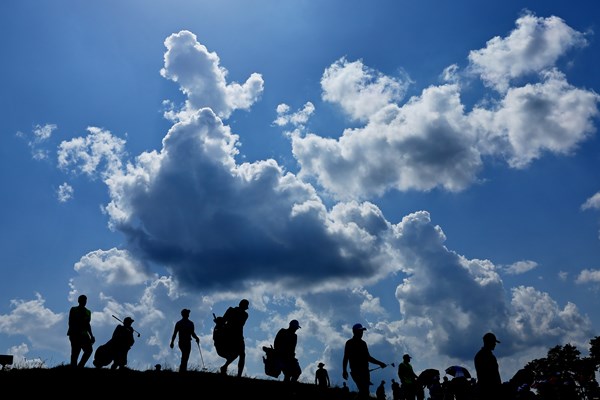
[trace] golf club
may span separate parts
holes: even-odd
[[[201,359],[203,367],[203,370],[207,370],[206,369],[203,359],[202,352],[201,350],[199,340],[197,343]]]
[[[375,370],[385,368],[383,367],[379,366],[371,369],[369,369],[370,372]],[[386,366],[391,365],[393,367],[395,367],[395,363],[392,362],[392,363],[386,365]]]
[[[137,336],[140,337],[141,335],[139,332],[132,327],[132,329],[136,334],[137,332]],[[118,318],[114,315],[111,316],[120,322],[123,323],[125,323],[120,319]]]

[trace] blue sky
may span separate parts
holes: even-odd
[[[145,370],[157,363],[176,368],[180,354],[167,346],[180,310],[188,307],[201,339],[202,359],[194,352],[189,363],[215,371],[224,361],[215,353],[211,338],[212,317],[245,297],[251,301],[246,329],[247,376],[264,378],[261,346],[271,344],[277,330],[293,319],[300,320],[298,354],[304,381],[313,382],[317,363],[324,362],[334,384],[341,385],[342,349],[356,321],[368,327],[365,338],[375,358],[397,364],[409,352],[416,371],[461,364],[474,372],[472,360],[486,331],[494,331],[502,342],[496,350],[504,380],[555,345],[572,343],[586,356],[590,339],[598,335],[600,195],[598,123],[600,51],[598,41],[599,7],[586,1],[453,2],[367,1],[111,1],[99,2],[10,0],[0,3],[0,39],[4,55],[0,68],[0,178],[4,189],[0,214],[0,352],[53,367],[69,360],[66,315],[80,293],[86,293],[98,346],[108,340],[117,322],[111,316],[131,316],[140,335],[129,354],[129,367]],[[374,381],[396,377],[394,367],[373,372]]]

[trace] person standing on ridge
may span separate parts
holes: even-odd
[[[82,294],[78,298],[78,305],[71,307],[68,320],[68,330],[67,334],[69,338],[71,346],[71,352],[70,363],[71,367],[76,367],[83,368],[93,352],[93,345],[95,342],[95,338],[92,332],[91,325],[91,311],[86,308],[87,300],[87,296]],[[83,351],[81,358],[78,363],[79,355]]]
[[[378,364],[382,369],[388,365],[371,356],[368,349],[367,343],[362,339],[365,328],[359,322],[352,327],[353,337],[347,340],[345,345],[343,358],[342,373],[343,380],[348,380],[348,364],[350,367],[352,378],[357,386],[358,392],[357,398],[362,400],[370,398],[370,391],[369,386],[371,385],[370,378],[369,363]]]
[[[328,372],[324,367],[324,363],[320,362],[318,365],[318,368],[315,373],[315,382],[318,386],[327,388],[330,387],[330,379],[328,373]]]
[[[400,380],[401,388],[404,394],[404,398],[407,400],[415,400],[417,393],[417,381],[418,377],[415,373],[411,364],[410,365],[410,361],[412,357],[408,354],[404,354],[403,358],[403,362],[399,364],[398,369],[398,375]]]
[[[181,314],[182,318],[176,322],[169,347],[173,350],[175,338],[179,335],[178,346],[181,352],[181,359],[179,372],[183,372],[187,371],[188,362],[191,351],[191,341],[193,337],[199,346],[199,337],[196,335],[194,323],[189,319],[190,311],[189,309],[182,309]]]
[[[228,366],[239,356],[238,363],[237,377],[241,377],[245,364],[245,343],[243,329],[248,318],[249,301],[246,299],[241,299],[237,307],[229,307],[223,316],[230,346],[233,351],[224,364],[220,369],[221,374],[226,374]]]
[[[492,332],[488,332],[483,337],[483,345],[473,358],[477,376],[477,382],[476,387],[478,399],[493,400],[500,400],[502,397],[501,393],[502,385],[497,359],[493,353],[497,343],[500,343]]]

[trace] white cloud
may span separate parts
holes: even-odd
[[[87,127],[88,135],[84,137],[77,137],[70,140],[61,142],[58,151],[58,167],[64,170],[82,173],[93,178],[98,175],[105,176],[112,174],[119,170],[122,165],[122,159],[126,154],[124,149],[126,141],[114,136],[108,131],[97,127]]]
[[[12,311],[8,314],[4,315],[0,315],[0,332],[9,335],[22,335],[27,338],[31,345],[37,349],[61,349],[65,350],[68,346],[68,340],[65,342],[65,315],[62,313],[55,313],[50,309],[46,307],[45,302],[41,294],[36,293],[34,299],[28,301],[20,300],[11,300]],[[24,355],[21,351],[18,355]],[[27,349],[19,348],[22,351]]]
[[[597,192],[591,197],[587,199],[581,207],[582,210],[593,209],[600,209],[600,192]]]
[[[403,98],[407,88],[411,81],[407,76],[396,78],[389,77],[367,67],[360,61],[348,62],[345,58],[341,58],[325,70],[321,80],[321,85],[323,89],[323,99],[340,105],[351,118],[358,120],[366,120],[390,103],[398,101]]]
[[[142,264],[135,258],[131,256],[127,250],[111,249],[106,251],[98,250],[89,253],[82,257],[74,266],[75,271],[82,273],[86,270],[94,274],[107,283],[114,285],[133,285],[142,283],[150,278]]]
[[[505,267],[504,268],[505,272],[510,275],[516,275],[524,273],[532,270],[538,267],[538,265],[536,262],[529,260],[522,260],[524,261],[519,261]]]
[[[430,87],[401,105],[395,103],[405,94],[402,83],[366,67],[360,61],[350,62],[342,58],[325,70],[321,81],[324,99],[339,104],[352,119],[364,121],[366,125],[346,130],[337,138],[330,132],[326,135],[296,133],[291,135],[293,153],[301,166],[299,176],[305,179],[314,178],[323,189],[339,199],[367,199],[382,195],[391,190],[414,190],[427,191],[437,188],[453,191],[460,191],[481,180],[478,175],[483,168],[483,157],[503,158],[514,168],[524,168],[546,153],[569,155],[585,140],[595,133],[594,119],[598,116],[599,95],[592,91],[574,87],[568,83],[564,74],[553,67],[555,59],[572,47],[584,43],[583,35],[566,26],[560,19],[553,17],[543,20],[527,15],[517,21],[519,28],[506,39],[495,38],[483,51],[471,53],[472,68],[480,72],[484,80],[502,88],[502,98],[483,102],[468,113],[461,101],[461,93],[456,64],[446,68],[443,75],[451,84]],[[535,71],[537,81],[518,87],[508,86],[514,79]],[[504,56],[499,63],[496,54],[500,52],[508,52],[512,57]]]
[[[439,186],[452,191],[462,190],[477,180],[476,175],[483,166],[478,149],[475,133],[464,113],[457,84],[425,88],[420,97],[414,97],[401,107],[390,104],[371,117],[367,125],[361,128],[347,129],[338,140],[313,134],[292,136],[292,150],[302,168],[300,173],[302,177],[315,176],[319,184],[338,198],[367,198],[384,194],[387,190],[430,190]]]
[[[208,106],[221,118],[228,118],[233,111],[238,109],[247,110],[258,100],[263,90],[263,80],[260,74],[254,73],[242,84],[234,82],[227,84],[226,79],[228,73],[226,69],[220,66],[220,60],[217,54],[209,51],[203,44],[198,43],[196,35],[188,31],[183,30],[168,37],[164,43],[167,50],[164,56],[164,66],[161,70],[161,75],[166,78],[178,83],[182,92],[187,96],[185,108],[178,113],[174,111],[166,114],[173,119],[185,119],[190,113]]]
[[[520,340],[518,346],[522,346],[528,342],[532,344],[536,341],[550,342],[551,340],[583,344],[593,336],[591,329],[591,323],[588,317],[581,315],[574,304],[568,303],[562,310],[558,305],[547,293],[540,292],[530,287],[518,287],[513,289],[512,306],[514,310],[514,314],[510,320],[508,328],[513,337]],[[585,332],[583,335],[580,329]]]
[[[583,269],[578,275],[575,280],[575,282],[579,284],[598,283],[600,282],[600,270],[588,269]]]
[[[546,18],[539,18],[528,12],[515,21],[517,26],[507,37],[502,38],[497,36],[488,41],[485,48],[471,51],[469,55],[471,72],[481,75],[483,82],[501,92],[505,92],[513,80],[529,74],[534,74],[554,66],[557,60],[572,48],[588,45],[585,36],[571,28],[560,18],[553,16]]]
[[[489,113],[490,119],[480,119],[482,115],[478,109],[474,111],[473,120],[482,125],[481,130],[487,130],[482,141],[482,152],[502,154],[508,158],[509,166],[517,168],[524,168],[534,160],[541,157],[544,152],[566,155],[574,151],[580,143],[596,131],[593,121],[598,114],[597,104],[600,100],[600,96],[594,92],[576,88],[567,83],[563,74],[554,70],[545,73],[543,82],[510,89],[499,105],[498,109]]]
[[[31,150],[33,158],[37,160],[42,160],[47,159],[49,155],[48,151],[41,146],[45,142],[51,137],[53,133],[57,128],[57,124],[47,124],[43,125],[35,125],[31,135],[34,137],[27,143]],[[21,138],[27,140],[29,135],[19,131],[16,135]]]
[[[69,183],[64,182],[64,183],[60,185],[57,191],[57,198],[59,202],[64,203],[68,201],[73,197],[74,191],[73,187],[68,184]]]
[[[274,122],[277,126],[284,126],[290,124],[295,127],[303,127],[307,122],[310,117],[314,112],[315,108],[311,102],[306,102],[303,108],[294,113],[289,113],[289,106],[283,103],[277,106],[277,117]]]

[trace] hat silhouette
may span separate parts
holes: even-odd
[[[484,342],[497,343],[501,343],[492,332],[487,332],[483,337]]]
[[[363,327],[362,324],[358,323],[357,323],[352,327],[353,331],[363,331],[367,329],[368,328]]]

